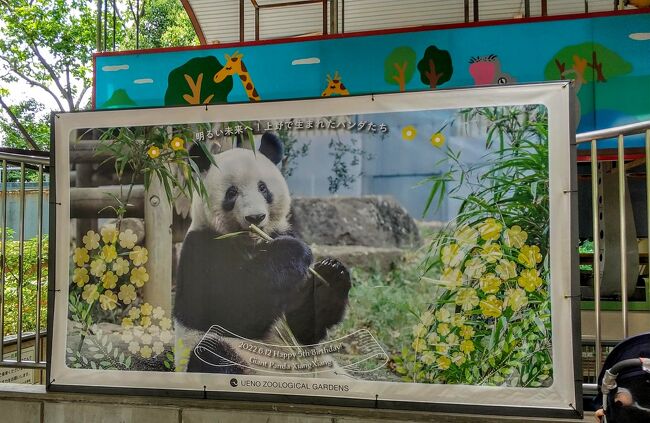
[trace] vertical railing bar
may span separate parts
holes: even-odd
[[[525,18],[529,18],[530,16],[530,0],[524,0],[524,16]]]
[[[327,0],[323,0],[322,4],[323,24],[323,35],[327,35],[328,33],[327,22],[328,24],[328,17],[327,4],[328,4]]]
[[[618,151],[617,162],[618,172],[619,194],[620,246],[620,262],[621,268],[620,272],[621,286],[622,319],[623,325],[623,339],[628,338],[628,309],[627,286],[627,257],[626,246],[627,242],[626,235],[626,211],[625,202],[626,194],[624,158],[624,137],[622,134],[618,136]]]
[[[1,236],[1,255],[0,264],[2,267],[1,271],[0,290],[0,362],[4,360],[4,332],[5,298],[6,256],[6,243],[7,239],[6,235],[7,221],[7,179],[8,175],[7,164],[7,160],[3,160],[2,173],[2,186],[3,204]]]
[[[21,161],[20,172],[20,220],[19,243],[18,279],[17,296],[17,301],[18,305],[17,310],[17,332],[16,361],[20,363],[22,361],[22,357],[23,315],[23,293],[24,271],[24,252],[25,200],[25,163]]]
[[[598,161],[597,140],[591,141],[591,167],[592,189],[592,200],[593,254],[593,274],[595,313],[595,375],[599,375],[602,361],[601,330],[601,315],[600,276],[600,240],[599,203],[598,199],[599,195],[599,186],[598,182],[599,178]]]
[[[34,360],[36,363],[40,363],[40,343],[41,321],[41,309],[42,287],[41,279],[42,275],[42,243],[43,233],[42,229],[43,221],[43,196],[44,192],[43,187],[43,165],[39,164],[38,167],[38,176],[39,190],[38,209],[37,250],[36,279],[37,288],[36,295],[36,305],[35,307],[36,313],[35,347],[35,355]]]
[[[464,21],[465,23],[469,23],[470,19],[469,21],[469,0],[464,0]]]
[[[240,34],[240,42],[243,42],[245,37],[244,30],[245,21],[244,20],[244,0],[240,0],[239,11],[239,22],[240,26],[239,30]]]

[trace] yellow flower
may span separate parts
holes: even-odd
[[[153,306],[152,305],[148,303],[144,303],[140,308],[142,315],[147,316],[151,315],[153,310]]]
[[[153,343],[153,352],[157,355],[161,354],[164,350],[164,345],[162,342],[158,341],[157,341]]]
[[[451,359],[445,356],[439,356],[437,360],[438,367],[443,370],[445,370],[449,368],[451,364]]]
[[[126,274],[129,272],[129,262],[126,260],[118,256],[112,266],[112,269],[118,277]]]
[[[93,284],[89,284],[84,286],[84,290],[82,294],[82,298],[88,303],[91,304],[96,300],[99,298],[99,293],[97,290],[97,286]]]
[[[139,308],[134,307],[129,310],[129,316],[134,320],[139,318],[141,314]]]
[[[458,290],[455,301],[456,305],[461,305],[463,311],[468,311],[472,309],[479,304],[479,299],[476,292],[474,288],[462,288]]]
[[[509,307],[515,312],[519,310],[523,307],[528,304],[528,299],[525,291],[519,288],[512,288],[507,290],[504,302],[504,307]]]
[[[421,358],[422,362],[428,365],[432,365],[436,360],[436,354],[430,351],[426,351],[422,356]]]
[[[89,230],[86,235],[85,234],[82,238],[82,242],[83,242],[86,249],[91,250],[98,248],[99,246],[100,235],[96,233],[92,230]]]
[[[150,346],[146,345],[140,349],[140,355],[144,358],[151,358],[152,354],[152,349]]]
[[[475,257],[465,262],[465,267],[464,274],[470,278],[475,279],[479,278],[485,270],[485,264],[479,257]]]
[[[482,247],[481,257],[489,263],[494,263],[502,257],[502,252],[500,244],[487,244]]]
[[[450,244],[444,246],[441,251],[441,259],[444,264],[449,267],[455,267],[459,265],[464,255],[460,248],[459,244]]]
[[[482,239],[486,241],[493,241],[497,240],[500,236],[502,228],[502,224],[498,222],[493,218],[487,218],[484,222],[479,225],[477,229],[479,230]]]
[[[159,320],[163,317],[165,312],[164,311],[162,308],[163,307],[157,306],[153,311],[152,315],[154,319],[158,319]]]
[[[118,235],[118,231],[114,224],[113,226],[111,223],[111,225],[107,225],[102,227],[100,231],[101,233],[102,239],[105,244],[114,243],[116,242]]]
[[[445,135],[439,132],[437,132],[431,136],[430,142],[434,147],[439,148],[443,146],[445,142]]]
[[[143,316],[140,321],[140,325],[145,328],[149,327],[151,324],[151,317],[149,316]]]
[[[440,338],[438,334],[434,331],[429,334],[427,338],[427,343],[430,345],[436,345],[440,342]]]
[[[441,322],[446,322],[446,323],[451,321],[451,314],[449,310],[445,308],[441,308],[435,312],[435,316],[438,321]]]
[[[457,345],[459,341],[459,339],[457,335],[453,333],[451,333],[446,336],[446,342],[451,346]]]
[[[161,329],[165,330],[169,330],[171,327],[171,319],[167,318],[164,318],[160,320],[159,324]]]
[[[73,282],[77,284],[78,287],[83,287],[89,280],[88,270],[85,268],[75,268],[73,271]]]
[[[535,245],[531,246],[525,245],[521,249],[518,257],[518,261],[526,267],[529,268],[533,268],[542,261],[542,256],[539,247]]]
[[[150,158],[155,159],[160,156],[161,152],[160,148],[154,145],[153,145],[148,149],[147,153]]]
[[[430,310],[425,311],[420,317],[420,320],[422,324],[426,326],[430,326],[433,323],[434,317]]]
[[[515,225],[511,228],[506,230],[503,235],[503,239],[505,244],[509,247],[520,248],[524,245],[526,240],[528,236],[527,232],[523,231],[519,225]]]
[[[77,266],[81,267],[86,263],[88,262],[90,258],[88,252],[89,251],[85,248],[75,248],[73,255],[73,260]]]
[[[409,126],[405,126],[402,130],[402,138],[407,141],[411,141],[416,137],[417,133],[417,131],[415,127],[411,125],[407,125]]]
[[[538,270],[534,269],[524,269],[521,273],[518,279],[518,285],[525,289],[528,292],[532,292],[541,285],[543,281],[539,276]]]
[[[445,343],[440,343],[442,344],[438,344],[435,349],[436,351],[437,352],[441,354],[447,354],[449,350],[449,345]]]
[[[423,351],[426,345],[423,339],[419,338],[417,338],[413,341],[412,346],[414,352],[419,353]]]
[[[480,286],[482,291],[486,293],[494,293],[498,292],[501,285],[501,279],[491,273],[488,273],[480,278]]]
[[[134,251],[129,252],[129,257],[135,266],[139,266],[147,262],[148,258],[148,252],[146,248],[137,246],[132,250]]]
[[[116,249],[114,245],[105,245],[102,249],[101,253],[101,257],[108,263],[112,262],[113,260],[117,258],[117,253]]]
[[[133,322],[131,318],[126,317],[122,319],[121,326],[124,328],[129,328],[133,326]]]
[[[138,239],[137,235],[130,229],[126,229],[125,231],[120,233],[119,236],[119,242],[120,246],[124,248],[131,249],[133,248]]]
[[[460,335],[465,339],[469,339],[473,337],[475,333],[474,329],[470,326],[464,325],[460,330]]]
[[[106,290],[99,298],[101,308],[104,310],[113,310],[117,305],[117,296],[110,290]]]
[[[481,300],[479,304],[481,309],[482,314],[487,317],[499,317],[502,313],[502,301],[495,296],[491,295],[485,299]]]
[[[129,304],[134,300],[136,299],[136,291],[134,286],[130,284],[128,284],[120,286],[120,291],[118,294],[118,298],[125,304]]]
[[[516,269],[516,263],[512,261],[508,260],[502,260],[495,266],[495,270],[498,276],[503,280],[507,280],[515,278],[517,276]]]
[[[90,272],[93,276],[100,277],[102,276],[106,269],[106,263],[101,259],[94,259],[90,264]]]
[[[116,287],[116,284],[118,280],[118,277],[111,271],[107,271],[101,278],[103,285],[104,289],[111,289]]]
[[[449,325],[446,323],[440,323],[437,327],[437,333],[443,336],[446,336],[450,331]]]
[[[174,137],[170,142],[170,146],[172,150],[176,151],[184,149],[184,141],[183,139],[179,137]]]
[[[456,313],[452,316],[451,321],[452,325],[456,327],[459,327],[463,325],[465,321],[465,317],[461,314],[460,313]]]
[[[466,354],[468,354],[475,350],[475,346],[473,342],[473,341],[466,339],[460,343],[459,349]]]
[[[130,282],[137,287],[142,287],[149,279],[149,275],[144,267],[138,267],[131,270]]]
[[[426,326],[421,323],[417,324],[419,325],[414,326],[413,331],[413,336],[416,337],[424,337],[426,334],[428,330]]]
[[[449,268],[445,268],[441,277],[441,279],[448,289],[452,289],[457,287],[461,285],[462,281],[462,274],[459,269]]]
[[[451,358],[452,362],[458,366],[460,366],[466,362],[466,359],[463,353],[459,352],[457,352],[453,354]]]
[[[479,234],[477,230],[469,226],[462,226],[455,231],[454,236],[457,243],[461,246],[475,246],[477,238]]]

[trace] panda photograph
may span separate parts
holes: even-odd
[[[152,126],[99,127],[71,132],[67,148],[70,176],[69,274],[65,334],[66,368],[168,376],[194,390],[198,380],[226,382],[232,377],[268,378],[346,391],[354,383],[437,384],[546,388],[554,383],[550,285],[548,114],[543,104],[509,106],[397,111],[367,114],[238,121],[210,121]]]

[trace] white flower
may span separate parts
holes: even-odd
[[[161,354],[164,350],[164,345],[162,342],[158,341],[157,341],[153,343],[153,349],[152,347],[153,352],[157,355]]]
[[[172,333],[171,332],[167,330],[163,330],[160,334],[160,336],[159,337],[162,342],[167,344],[168,343],[173,339]]]
[[[138,342],[134,341],[133,341],[129,343],[128,349],[131,353],[136,354],[140,351],[140,347]]]
[[[152,343],[153,339],[153,338],[150,334],[146,333],[141,336],[141,342],[145,345],[149,345]]]
[[[119,242],[120,246],[124,248],[131,249],[133,248],[138,239],[136,234],[130,229],[126,229],[125,231],[120,233],[119,236]]]
[[[158,307],[154,308],[152,315],[154,319],[161,319],[164,315],[165,312],[164,311],[159,305]]]
[[[125,331],[121,334],[121,338],[125,343],[129,343],[134,339],[133,337],[133,333],[130,331]]]

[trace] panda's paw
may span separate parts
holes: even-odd
[[[327,258],[315,264],[314,271],[319,275],[314,277],[315,282],[319,287],[328,288],[339,296],[346,298],[351,287],[351,280],[350,275],[345,265],[335,258]]]
[[[268,249],[270,253],[271,265],[272,269],[282,269],[283,272],[288,272],[287,277],[290,273],[295,277],[296,281],[301,281],[305,279],[309,271],[309,266],[311,265],[313,258],[311,250],[304,242],[296,238],[289,236],[279,236],[268,244]]]

